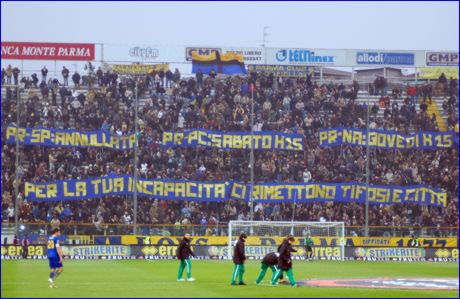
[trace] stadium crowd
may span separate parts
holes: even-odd
[[[16,112],[19,108],[19,126],[26,127],[72,128],[84,131],[104,130],[121,136],[134,131],[135,87],[137,83],[141,104],[138,110],[140,137],[138,168],[140,177],[185,179],[201,181],[223,180],[250,181],[249,151],[237,150],[226,151],[208,148],[159,148],[163,130],[184,130],[188,128],[201,128],[226,131],[250,131],[251,96],[248,81],[255,82],[254,103],[254,131],[274,130],[289,133],[296,132],[305,136],[305,151],[301,153],[278,151],[256,151],[254,170],[256,182],[268,181],[291,182],[365,182],[366,166],[366,148],[345,146],[324,149],[318,145],[318,131],[322,128],[342,126],[358,128],[366,128],[366,106],[356,100],[360,87],[358,82],[348,85],[331,82],[320,85],[310,77],[293,79],[279,78],[267,73],[222,77],[198,73],[194,78],[181,78],[179,71],[161,71],[141,77],[120,76],[116,74],[92,69],[89,76],[94,78],[94,87],[84,92],[80,88],[80,77],[73,75],[75,89],[68,85],[69,70],[63,70],[63,83],[47,77],[42,70],[42,82],[38,83],[38,78],[19,80],[23,85],[21,92],[27,94],[26,99],[16,106],[16,88],[6,87],[2,103],[2,137],[7,126],[16,123]],[[424,184],[445,189],[448,195],[448,207],[442,208],[405,204],[383,206],[369,205],[369,224],[373,226],[449,226],[458,226],[458,149],[428,150],[390,150],[372,149],[370,159],[370,184],[408,185]],[[18,171],[21,181],[48,181],[133,173],[134,152],[91,148],[57,148],[30,146],[20,146]],[[20,183],[19,206],[20,223],[48,223],[53,227],[66,223],[91,223],[93,229],[99,230],[107,224],[131,224],[133,220],[133,199],[125,196],[113,196],[90,200],[43,203],[30,202],[24,199],[24,186]],[[249,207],[247,203],[233,200],[221,203],[209,203],[185,201],[168,201],[140,196],[138,210],[138,224],[195,224],[211,228],[205,232],[213,235],[212,225],[233,220],[249,220]],[[409,85],[404,91],[396,89],[382,94],[380,100],[370,106],[370,127],[407,133],[418,131],[438,131],[435,116],[427,114],[426,103],[432,100],[424,85],[417,87]],[[295,204],[294,221],[344,221],[346,226],[360,226],[364,224],[364,204],[326,202],[328,203]],[[15,145],[2,142],[2,218],[12,222],[14,215]],[[254,205],[254,220],[292,220],[294,204],[259,204]],[[458,132],[456,82],[447,88],[443,108],[447,113],[449,130]],[[2,73],[2,82],[11,82],[15,67]]]

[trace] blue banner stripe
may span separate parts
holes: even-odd
[[[365,185],[361,183],[318,183],[261,183],[254,186],[252,194],[252,198],[257,202],[273,203],[296,202],[302,203],[332,201],[339,202],[350,202],[365,203],[367,191]],[[106,177],[92,178],[81,180],[69,180],[41,183],[25,182],[25,197],[32,201],[82,200],[113,195],[133,195],[135,191],[134,180],[130,175],[115,175]],[[214,202],[225,201],[231,199],[249,201],[250,185],[234,182],[205,182],[178,180],[157,180],[139,179],[137,185],[137,195],[167,200],[184,200]],[[371,185],[368,191],[370,204],[380,204],[413,203],[441,207],[446,207],[447,197],[443,190],[423,185],[409,186],[385,186]]]
[[[193,130],[187,130],[184,132],[178,132],[164,131],[163,136],[162,147],[195,147],[199,146],[219,148],[227,150],[232,149],[251,149],[251,132],[223,132],[210,130],[197,129]],[[255,150],[281,150],[304,151],[304,137],[300,134],[292,134],[268,131],[262,132],[255,132],[253,136]]]
[[[373,148],[396,149],[435,149],[458,148],[459,141],[458,136],[455,132],[418,132],[414,134],[406,135],[397,132],[371,129],[368,136],[366,130],[347,128],[333,128],[320,130],[319,135],[319,143],[322,147],[346,145],[357,146],[366,146],[369,137],[369,146]]]
[[[98,147],[119,150],[126,150],[134,148],[134,143],[136,142],[136,138],[134,134],[125,135],[123,136],[113,135],[104,131],[83,132],[75,130],[71,130],[40,128],[18,128],[14,126],[8,126],[6,130],[6,142],[11,143],[16,143],[16,136],[18,136],[18,143],[24,145],[38,145],[50,147]]]

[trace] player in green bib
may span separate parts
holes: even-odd
[[[312,251],[313,244],[314,244],[312,239],[310,235],[311,234],[307,234],[307,238],[306,236],[304,240],[305,241],[306,259],[312,261],[313,249]]]

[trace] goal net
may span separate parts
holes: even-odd
[[[305,248],[304,238],[309,234],[314,242],[314,247],[334,247],[339,249],[340,252],[339,259],[344,260],[344,247],[345,243],[344,238],[344,222],[285,222],[263,221],[230,221],[228,229],[228,244],[227,257],[231,260],[233,252],[233,246],[238,239],[241,233],[245,233],[248,237],[245,245],[268,247],[265,251],[262,250],[258,253],[266,253],[275,251],[282,241],[287,235],[293,235],[295,239],[294,248]],[[262,242],[262,240],[269,241],[271,242]]]

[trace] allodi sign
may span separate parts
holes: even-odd
[[[95,59],[95,44],[77,43],[47,43],[25,42],[1,42],[2,51],[1,58],[6,59],[33,60],[59,60],[82,61],[90,61]]]

